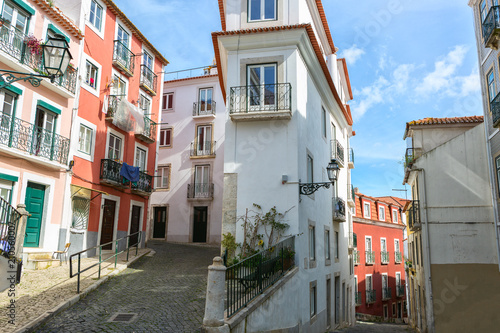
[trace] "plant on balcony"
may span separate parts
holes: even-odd
[[[405,262],[405,269],[408,270],[410,268],[412,268],[412,261],[408,259],[406,259]]]
[[[24,41],[30,51],[31,55],[41,55],[42,53],[42,41],[37,39],[34,35],[30,35],[26,36]]]

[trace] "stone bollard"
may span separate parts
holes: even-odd
[[[229,326],[224,323],[224,308],[225,286],[225,274],[226,268],[223,264],[223,261],[221,257],[215,257],[213,260],[213,264],[208,267],[207,291],[206,298],[205,313],[202,326],[203,332],[210,333],[229,333],[230,331]]]
[[[17,206],[17,210],[21,216],[21,217],[18,222],[16,236],[15,253],[15,257],[19,260],[23,259],[22,258],[23,247],[25,234],[26,230],[27,219],[29,215],[28,211],[26,211],[26,205],[24,204],[18,204]]]

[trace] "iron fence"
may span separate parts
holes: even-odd
[[[358,250],[354,250],[353,255],[354,261],[354,265],[359,265],[360,261],[360,251]]]
[[[113,63],[120,67],[129,77],[133,75],[135,65],[134,62],[135,57],[133,53],[128,49],[126,45],[119,40],[115,40],[114,42]]]
[[[276,84],[257,85],[233,87],[230,88],[230,114],[239,113],[266,112],[276,112],[291,111],[291,96],[292,89],[290,83],[280,83]]]
[[[141,192],[150,193],[152,192],[152,185],[153,177],[144,172],[141,171],[139,174],[139,180],[136,182],[131,182],[131,189],[137,191]]]
[[[152,120],[148,117],[144,115],[144,128],[142,132],[142,133],[137,134],[142,140],[149,143],[153,143],[156,139],[157,123]]]
[[[354,164],[354,153],[353,148],[349,148],[348,161],[350,163]]]
[[[340,167],[344,167],[344,149],[341,143],[337,140],[331,140],[331,159],[337,161]]]
[[[245,259],[238,263],[227,268],[226,275],[227,300],[226,309],[227,317],[231,317],[266,289],[278,280],[295,265],[295,237],[292,236],[263,251],[257,253]]]
[[[216,156],[215,151],[216,141],[196,141],[191,143],[190,156]]]
[[[211,101],[209,102],[197,102],[193,103],[193,116],[199,116],[214,115],[216,110],[216,103],[215,101]]]
[[[334,197],[332,200],[333,217],[333,221],[342,222],[346,221],[346,208],[344,199],[343,199],[339,197]]]
[[[381,263],[384,264],[388,264],[390,260],[389,257],[389,252],[387,251],[381,251]]]
[[[366,303],[368,303],[368,304],[376,302],[376,290],[370,289],[372,290],[366,290]]]
[[[212,183],[191,183],[193,184],[188,184],[187,197],[188,198],[213,199],[214,191],[214,184]]]
[[[387,300],[392,298],[392,292],[391,287],[384,287],[386,288],[382,288],[382,298],[383,300]]]
[[[405,294],[405,285],[397,285],[396,288],[396,296],[399,297],[403,297]]]
[[[15,253],[16,239],[17,229],[18,223],[22,215],[12,206],[8,202],[2,198],[0,198],[0,254],[6,258],[10,259],[14,258]]]
[[[362,304],[362,297],[361,292],[357,291],[359,292],[355,292],[355,304],[358,306]]]
[[[0,112],[0,144],[28,153],[32,155],[36,156],[63,164],[67,164],[70,143],[69,139],[23,120],[15,118],[10,115]]]
[[[412,200],[411,206],[408,210],[408,222],[410,230],[414,231],[415,230],[419,229],[421,225],[420,214],[419,200]]]
[[[150,68],[145,65],[141,65],[140,85],[150,92],[151,94],[156,95],[157,80],[157,76]]]
[[[490,109],[492,113],[492,126],[495,127],[499,127],[500,123],[500,91],[490,103]]]
[[[402,253],[399,251],[395,251],[395,263],[401,263],[402,261]]]
[[[485,19],[482,23],[482,30],[484,41],[486,45],[496,29],[500,28],[500,6],[492,6],[489,11]]]
[[[196,77],[210,75],[211,71],[213,68],[217,68],[217,66],[212,64],[213,65],[210,65],[182,70],[169,72],[165,73],[164,80],[166,81]]]
[[[369,265],[373,265],[375,262],[375,252],[373,251],[365,251],[365,263]]]
[[[115,161],[111,159],[102,159],[101,162],[100,175],[100,179],[106,182],[109,182],[116,185],[123,187],[128,187],[130,183],[129,180],[120,175],[120,171],[122,166],[122,163]]]

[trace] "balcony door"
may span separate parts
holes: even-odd
[[[13,53],[11,55],[19,59],[23,56],[25,35],[27,34],[28,30],[30,15],[19,7],[8,1],[4,1],[2,12],[2,16],[4,23],[0,30],[0,35],[1,43],[9,45],[6,49],[10,49]]]
[[[193,242],[199,242],[204,243],[206,242],[207,226],[207,217],[208,207],[204,206],[200,207],[194,207],[193,216]]]
[[[388,293],[388,275],[386,274],[382,274],[382,288],[383,298],[388,299],[386,298],[390,298],[390,295]]]
[[[139,167],[140,171],[146,172],[146,167],[147,153],[145,150],[138,147],[136,147],[135,162],[135,166],[138,167]]]
[[[372,250],[372,241],[371,237],[366,237],[365,240],[365,251],[367,252],[371,252]]]
[[[259,65],[254,65],[248,66],[247,79],[248,109],[252,111],[266,111],[275,109],[276,101],[276,80],[277,75],[276,64],[263,64]]]
[[[199,93],[198,114],[201,115],[210,114],[213,112],[212,109],[212,97],[213,89],[211,88],[202,88]]]
[[[52,158],[54,151],[54,138],[56,119],[56,114],[41,108],[37,108],[34,131],[33,142],[33,154],[38,156],[42,156],[48,158]]]
[[[210,125],[203,125],[197,127],[197,144],[196,142],[197,149],[197,156],[202,156],[211,155],[212,130],[212,126]]]
[[[14,95],[8,93],[0,90],[0,103],[3,107],[0,116],[0,141],[5,144],[9,142],[11,129],[14,116],[14,103],[15,99]]]
[[[198,165],[195,169],[195,198],[201,198],[208,197],[209,195],[209,182],[210,166],[208,165]]]
[[[112,134],[109,134],[109,141],[108,145],[107,158],[113,160],[118,161],[121,159],[121,155],[122,139]]]

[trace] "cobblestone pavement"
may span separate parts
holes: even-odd
[[[356,326],[334,331],[332,333],[390,333],[411,332],[413,333],[416,332],[407,325],[403,324],[376,323],[372,322],[367,322],[357,321]]]
[[[144,256],[131,265],[121,273],[107,281],[70,308],[54,317],[35,332],[69,332],[73,333],[82,332],[184,332],[198,332],[202,322],[204,311],[206,288],[207,268],[212,262],[213,257],[219,255],[219,248],[200,245],[188,245],[168,243],[159,241],[149,241],[147,246],[157,252],[154,256]],[[109,321],[115,313],[134,313],[138,315],[128,323]]]

